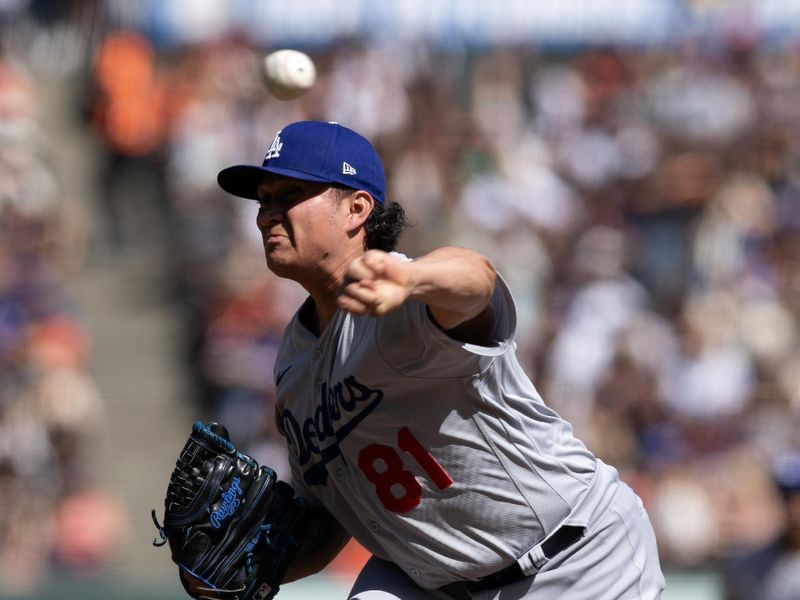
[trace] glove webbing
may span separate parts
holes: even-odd
[[[200,489],[207,478],[211,465],[210,461],[215,457],[214,453],[199,444],[190,442],[186,446],[185,450],[179,457],[176,464],[176,468],[171,476],[166,505],[169,512],[177,512],[187,508],[196,497]]]
[[[187,442],[176,462],[176,466],[171,475],[165,502],[167,512],[180,512],[188,507],[194,501],[207,478],[212,466],[213,461],[220,451],[241,456],[235,449],[231,442],[215,432],[207,425],[198,420],[193,424],[192,435]],[[167,540],[165,528],[158,522],[155,509],[152,509],[151,515],[160,537],[153,540],[153,546],[163,546]],[[214,449],[210,448],[204,444],[211,445]],[[205,443],[199,443],[198,439]]]

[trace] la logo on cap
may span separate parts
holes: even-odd
[[[276,135],[269,148],[266,154],[264,159],[265,161],[274,158],[278,158],[283,145],[280,140],[280,136],[281,130],[279,130]]]
[[[343,166],[342,173],[346,175],[356,175],[357,173],[356,169],[346,162],[343,162]]]

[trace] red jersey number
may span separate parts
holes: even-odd
[[[403,460],[399,452],[393,447],[382,444],[372,443],[359,452],[358,465],[368,480],[372,483],[381,502],[386,509],[400,514],[405,513],[414,508],[421,502],[422,487],[411,471],[404,468]],[[445,489],[453,483],[452,479],[434,457],[421,445],[408,428],[404,427],[398,432],[397,439],[398,447],[414,459],[439,489]]]

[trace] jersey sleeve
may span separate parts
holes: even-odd
[[[516,333],[516,310],[512,295],[506,283],[498,273],[496,276],[496,283],[491,302],[495,312],[494,326],[489,339],[495,344],[500,345],[507,343],[512,342]]]
[[[405,376],[438,378],[445,377],[465,377],[477,374],[487,369],[497,357],[509,351],[513,351],[516,326],[516,313],[513,298],[504,280],[498,274],[491,302],[494,309],[495,319],[489,342],[485,345],[472,344],[453,339],[440,329],[431,317],[425,304],[411,301],[381,319],[376,330],[376,345],[384,361],[395,370]]]

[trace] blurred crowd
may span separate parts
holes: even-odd
[[[47,141],[40,125],[41,90],[21,67],[5,57],[0,58],[0,592],[21,592],[35,588],[47,574],[61,569],[90,572],[104,565],[110,541],[105,533],[118,531],[121,515],[97,476],[91,458],[97,452],[96,442],[104,417],[104,403],[88,370],[92,344],[79,308],[68,289],[68,281],[80,273],[86,249],[87,230],[83,213],[67,198],[53,169]]]
[[[135,251],[153,214],[162,225],[170,293],[185,318],[184,356],[199,416],[224,422],[242,448],[286,473],[284,442],[275,432],[272,366],[283,328],[303,297],[302,289],[268,275],[255,222],[256,204],[226,196],[216,185],[216,174],[227,165],[259,162],[278,128],[297,119],[335,120],[371,138],[384,159],[390,198],[403,204],[412,222],[400,249],[411,257],[448,242],[488,254],[513,291],[518,309],[517,343],[525,366],[547,403],[572,422],[578,435],[640,494],[652,516],[665,568],[717,568],[771,544],[800,522],[785,500],[800,489],[800,482],[775,471],[800,449],[800,52],[760,48],[751,41],[689,42],[668,50],[600,48],[545,53],[532,46],[471,49],[384,46],[347,41],[309,51],[317,64],[319,83],[300,100],[284,103],[269,96],[261,79],[262,47],[237,37],[160,50],[133,31],[116,31],[99,42],[81,75],[83,116],[104,155],[97,202],[102,219],[93,251],[112,255]],[[36,515],[50,511],[83,482],[81,452],[102,414],[102,404],[85,371],[89,341],[59,283],[74,265],[75,244],[65,253],[58,188],[39,157],[34,114],[36,88],[7,65],[0,65],[0,163],[2,178],[0,257],[0,504],[32,513],[28,520],[0,514],[0,580],[21,546],[53,538],[29,535],[25,527],[47,527]],[[4,500],[30,496],[32,484],[48,488],[34,503]]]

